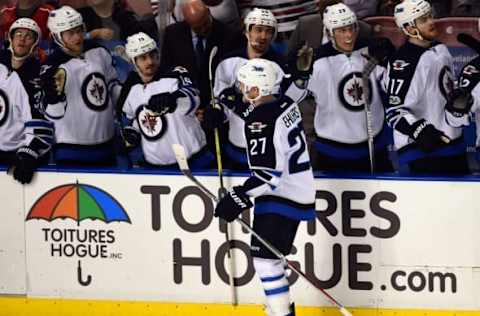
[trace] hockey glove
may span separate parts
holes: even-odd
[[[449,143],[449,138],[442,132],[436,129],[433,124],[427,123],[423,118],[413,124],[412,127],[413,130],[412,137],[415,141],[420,149],[425,152],[428,153],[432,152]]]
[[[219,217],[223,219],[228,222],[234,221],[243,211],[252,207],[253,205],[249,198],[245,193],[241,186],[236,186],[229,190],[226,195],[223,196],[216,206],[214,216]]]
[[[224,106],[232,110],[235,110],[239,105],[243,104],[242,98],[243,96],[238,89],[234,86],[226,88],[225,88],[220,94],[218,98],[219,103],[220,103]]]
[[[65,70],[60,68],[55,70],[52,68],[43,71],[40,76],[42,89],[44,93],[45,100],[47,104],[56,104],[65,100],[64,88],[65,84],[66,76]]]
[[[123,139],[126,149],[129,150],[133,149],[139,145],[141,140],[141,136],[139,132],[134,128],[130,126],[125,126],[121,131],[121,135]]]
[[[38,155],[31,149],[27,147],[22,147],[17,151],[15,159],[13,165],[13,175],[14,179],[23,184],[27,184],[31,182],[34,172],[37,167],[37,161]]]
[[[313,70],[313,59],[314,55],[313,48],[309,46],[307,42],[305,41],[301,43],[289,58],[289,71],[292,77],[293,81],[297,82],[298,81],[302,82],[306,82],[309,78]],[[299,85],[304,85],[302,84],[296,84]]]
[[[203,119],[202,123],[202,127],[207,130],[212,130],[216,128],[220,128],[224,122],[226,118],[221,105],[217,103],[212,106],[207,107],[205,110]]]
[[[369,56],[377,60],[379,65],[386,67],[388,63],[388,61],[395,52],[395,48],[391,41],[387,38],[381,37],[376,38],[369,39],[368,46],[368,52]]]
[[[474,102],[473,103],[473,98],[471,94],[463,88],[454,89],[449,95],[448,100],[446,106],[446,110],[456,117],[461,117],[468,114],[470,111]]]
[[[164,115],[168,113],[172,113],[176,110],[177,104],[177,99],[184,96],[181,92],[177,91],[173,93],[162,93],[151,96],[146,107],[149,110],[159,115]]]

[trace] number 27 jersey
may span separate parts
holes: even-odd
[[[301,114],[296,103],[284,95],[281,99],[255,106],[251,105],[244,113],[245,125],[244,131],[247,143],[247,152],[249,164],[252,174],[243,185],[247,194],[255,198],[255,214],[270,213],[276,213],[297,220],[308,220],[315,217],[315,195],[314,180],[302,124]]]

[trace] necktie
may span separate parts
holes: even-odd
[[[201,36],[197,36],[197,40],[195,49],[196,51],[196,60],[198,68],[201,69],[204,62],[205,50],[204,46],[203,45],[203,39],[205,39]]]

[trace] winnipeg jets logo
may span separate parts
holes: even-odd
[[[165,116],[161,116],[154,113],[149,110],[147,110],[144,106],[140,106],[137,111],[137,121],[140,128],[141,132],[147,140],[155,140],[160,138],[165,133],[167,125],[167,120],[166,122]]]
[[[102,74],[96,72],[92,73],[86,77],[82,86],[82,96],[85,103],[89,108],[95,111],[102,111],[107,108],[109,99],[107,86],[105,78]]]
[[[392,69],[396,71],[403,71],[406,67],[410,65],[410,63],[408,63],[403,60],[395,60],[392,64]]]
[[[262,123],[263,122],[254,122],[249,125],[248,126],[249,129],[251,133],[261,133],[264,128],[268,126],[267,125]]]
[[[362,81],[361,79],[362,75],[359,71],[348,75],[343,78],[339,85],[339,90],[338,92],[340,101],[345,107],[351,111],[361,111],[364,109],[365,99],[365,93]],[[370,88],[371,90],[371,83]]]
[[[7,94],[2,90],[0,88],[0,126],[2,126],[6,121],[8,117],[9,107],[9,102]]]
[[[439,79],[439,83],[438,83],[440,88],[441,94],[447,99],[450,94],[453,90],[454,86],[453,75],[451,70],[449,66],[444,66],[440,72]]]

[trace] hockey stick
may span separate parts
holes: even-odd
[[[231,291],[231,299],[232,305],[237,305],[237,299],[235,286],[234,281],[234,264],[233,253],[230,240],[230,235],[231,224],[227,223],[226,224],[225,236],[228,244],[228,249],[227,253],[229,264],[230,269],[229,278],[229,283]],[[225,189],[223,179],[223,170],[221,158],[221,154],[219,132],[218,128],[214,129],[215,146],[218,174],[220,183],[219,196],[220,199],[225,193]],[[218,51],[218,47],[214,46],[210,52],[209,59],[208,67],[209,73],[209,81],[211,97],[211,106],[215,106],[215,101],[213,87],[213,59]]]
[[[364,67],[362,71],[362,82],[363,92],[365,103],[366,126],[368,146],[370,163],[370,170],[373,175],[375,168],[375,159],[374,140],[372,116],[370,95],[371,97],[370,84],[370,75],[378,64],[378,60],[372,57],[368,57],[368,61]]]
[[[240,218],[236,218],[235,221],[256,238],[270,251],[287,266],[301,277],[320,291],[335,307],[339,309],[340,313],[345,316],[353,316],[348,310],[327,292],[322,287],[317,280],[309,277],[291,262],[277,249],[268,241],[255,232],[245,221]],[[177,144],[173,144],[172,147],[175,154],[178,165],[183,174],[199,187],[199,189],[216,202],[219,200],[213,193],[194,177],[188,165],[185,153],[183,146]]]
[[[457,41],[467,46],[472,49],[478,54],[480,55],[480,41],[479,41],[475,38],[469,34],[465,33],[459,33],[457,36]]]

